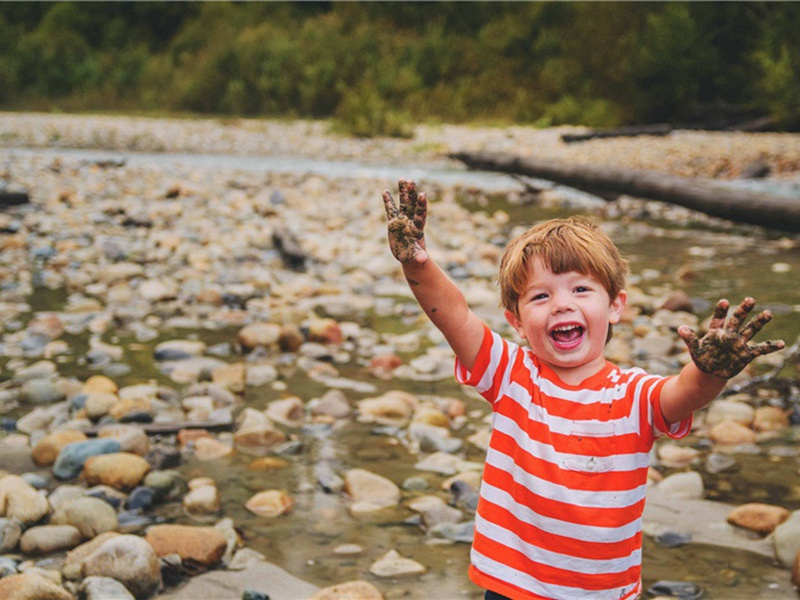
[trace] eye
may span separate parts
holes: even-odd
[[[530,301],[534,301],[546,299],[548,296],[546,293],[542,292],[535,294],[531,296]]]
[[[578,293],[584,293],[591,292],[592,288],[588,286],[584,285],[580,285],[575,288],[575,292]]]

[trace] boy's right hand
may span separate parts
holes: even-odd
[[[397,260],[405,264],[424,264],[428,259],[424,236],[424,228],[427,216],[427,200],[424,193],[417,194],[415,182],[402,179],[398,181],[399,195],[399,207],[394,201],[389,191],[385,190],[382,195],[388,220],[388,237],[390,249]]]

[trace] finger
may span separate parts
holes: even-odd
[[[417,203],[415,209],[414,208],[413,222],[419,231],[423,231],[426,223],[427,215],[427,198],[425,193],[420,193],[417,198]]]
[[[417,194],[415,182],[412,180],[400,179],[398,183],[399,193],[399,210],[410,219],[412,218],[417,201]]]
[[[679,335],[683,340],[692,355],[696,354],[699,349],[699,342],[695,331],[686,325],[681,325],[677,331]]]
[[[725,299],[721,299],[717,304],[712,315],[709,325],[709,329],[718,329],[723,328],[729,307],[729,302]]]
[[[763,355],[781,350],[786,346],[783,340],[771,340],[752,345],[750,348],[754,358]]]
[[[727,329],[734,331],[738,331],[747,316],[754,307],[755,305],[755,300],[750,297],[746,297],[742,302],[735,310],[728,322]]]
[[[742,329],[741,334],[746,340],[752,339],[763,327],[766,324],[772,319],[772,313],[768,310],[764,310],[755,317]]]
[[[391,220],[397,217],[399,212],[397,207],[389,191],[384,189],[382,196],[386,213],[388,219]]]

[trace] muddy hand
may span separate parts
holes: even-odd
[[[725,379],[729,379],[741,371],[756,357],[782,349],[785,345],[782,340],[778,340],[755,343],[750,341],[772,317],[771,311],[766,310],[761,312],[745,325],[744,321],[755,305],[755,300],[747,297],[726,321],[729,304],[727,300],[720,300],[716,306],[707,333],[700,339],[692,329],[685,325],[678,328],[678,333],[687,345],[695,365],[702,371],[713,376]]]
[[[384,191],[382,195],[388,220],[388,236],[390,248],[396,259],[403,263],[417,263],[421,264],[427,261],[428,257],[425,244],[424,230],[427,214],[427,201],[424,193],[417,194],[416,184],[412,181],[402,179],[398,181],[399,195],[399,203],[395,204],[389,190]]]

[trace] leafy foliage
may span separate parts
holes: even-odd
[[[722,124],[768,114],[784,124],[800,121],[800,5],[792,3],[488,2],[269,2],[265,3],[125,2],[0,3],[0,108],[132,109],[207,113],[225,115],[333,118],[339,129],[357,135],[409,136],[414,120],[519,122],[547,125],[569,123],[603,126],[655,122]]]

